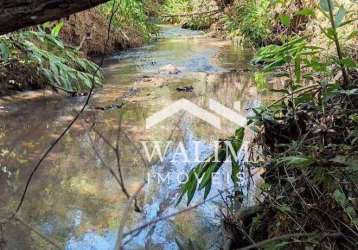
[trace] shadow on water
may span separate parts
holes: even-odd
[[[140,214],[133,212],[128,215],[127,230],[156,218],[170,214],[185,207],[185,203],[175,206],[179,190],[178,173],[188,172],[196,163],[186,162],[175,153],[176,146],[170,147],[162,162],[158,161],[150,166],[144,166],[135,148],[141,148],[141,141],[164,141],[170,138],[174,145],[182,142],[190,158],[194,158],[195,143],[200,142],[198,152],[202,160],[213,151],[212,141],[231,135],[237,125],[222,119],[222,129],[218,130],[201,120],[182,112],[160,123],[152,129],[145,129],[145,119],[156,112],[181,98],[186,98],[206,110],[210,97],[232,109],[234,102],[240,102],[242,116],[247,116],[247,108],[258,105],[266,98],[256,90],[249,64],[251,52],[235,48],[229,43],[205,37],[202,33],[164,26],[159,40],[147,46],[114,55],[106,60],[105,68],[106,84],[95,95],[89,109],[44,162],[30,187],[28,195],[20,214],[21,218],[41,231],[45,235],[64,245],[66,249],[114,249],[120,220],[127,199],[109,172],[104,168],[102,160],[109,166],[116,167],[116,157],[106,143],[89,127],[94,123],[97,130],[112,143],[115,143],[120,121],[122,131],[130,140],[122,136],[119,141],[122,169],[128,193],[134,193],[148,175],[150,180],[138,199],[144,211]],[[0,157],[0,215],[5,216],[15,207],[31,169],[52,140],[59,134],[81,105],[82,98],[61,98],[57,96],[47,96],[29,100],[4,101],[0,103]],[[176,240],[190,239],[205,249],[217,249],[215,244],[220,237],[219,224],[220,199],[216,199],[192,211],[158,223],[124,239],[126,249],[177,249]],[[47,243],[22,225],[14,223],[3,228],[3,236],[7,249],[49,249]],[[226,180],[224,167],[217,187],[213,187],[211,195],[231,186]],[[124,101],[126,105],[121,109],[99,110],[95,108]],[[192,92],[180,92],[176,89],[185,86],[194,87]],[[158,184],[158,175],[165,176],[169,174],[171,178]],[[179,71],[174,74],[166,70],[168,65]],[[192,203],[201,202],[203,196],[198,194]]]

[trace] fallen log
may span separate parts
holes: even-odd
[[[43,23],[47,21],[53,21],[90,8],[91,8],[110,0],[0,0],[0,35],[15,31],[20,29],[26,27]]]

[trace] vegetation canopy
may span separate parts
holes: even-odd
[[[146,248],[164,249],[163,241],[172,240],[169,246],[181,249],[207,249],[208,245],[203,235],[199,223],[193,217],[206,216],[203,209],[186,217],[182,215],[212,201],[218,209],[221,221],[219,249],[358,249],[358,4],[356,0],[209,0],[171,0],[47,1],[1,1],[0,56],[0,96],[7,96],[21,91],[47,88],[71,96],[88,95],[80,110],[39,159],[25,181],[25,187],[13,217],[0,221],[0,249],[7,244],[2,235],[12,219],[55,248],[61,248],[57,242],[47,236],[56,230],[41,216],[41,230],[34,229],[21,220],[18,213],[22,208],[33,177],[43,162],[55,162],[59,159],[71,166],[64,175],[70,180],[61,180],[58,185],[69,193],[90,206],[87,212],[104,213],[110,222],[99,216],[92,220],[102,223],[100,228],[116,232],[116,249],[122,249],[130,245],[132,238],[140,237],[146,231],[152,240],[160,233],[160,244],[144,243]],[[236,103],[247,102],[245,109],[239,111],[247,115],[247,126],[235,128],[233,136],[219,140],[218,151],[209,155],[204,162],[189,168],[186,182],[175,187],[149,186],[146,191],[150,194],[145,200],[141,195],[149,179],[138,185],[138,176],[127,178],[141,165],[140,173],[155,171],[163,174],[189,166],[186,162],[178,167],[173,163],[161,166],[146,161],[134,141],[169,134],[170,140],[175,134],[183,121],[176,122],[170,133],[163,128],[143,134],[145,129],[136,127],[158,106],[164,106],[174,98],[196,98],[200,103],[223,94],[225,105],[234,98],[234,109],[239,113]],[[5,175],[4,190],[12,196],[18,192],[12,181],[21,180],[17,167],[9,167],[14,162],[20,166],[38,156],[27,153],[42,149],[41,138],[36,142],[21,141],[21,145],[11,145],[23,135],[8,139],[9,129],[0,125],[0,140],[5,146],[0,149],[0,178]],[[59,211],[67,224],[61,228],[58,239],[70,245],[74,239],[88,229],[95,235],[91,222],[86,225],[81,224],[87,214],[75,206],[70,206],[75,216]],[[16,125],[33,116],[16,111],[32,101],[4,106],[1,99],[0,114]],[[58,134],[58,124],[67,119],[64,109],[59,116],[56,111],[44,129],[37,124],[31,133],[53,139],[54,135],[47,132],[52,125]],[[214,189],[214,176],[221,171],[229,171],[229,183],[225,190]],[[96,166],[96,172],[89,169],[85,179],[80,175],[72,176],[75,163]],[[63,153],[77,151],[77,163],[69,155],[48,157],[58,143]],[[99,185],[95,186],[88,176],[99,178],[99,165],[108,173]],[[124,196],[113,196],[108,176],[115,180]],[[118,228],[112,230],[118,218],[117,207],[119,203],[124,211]],[[135,221],[132,210],[139,214],[139,225],[131,229],[126,224]],[[103,93],[99,93],[93,105],[90,101],[94,89],[103,87]],[[207,140],[221,131],[203,130]],[[47,107],[40,107],[41,112],[50,110],[52,103],[40,100]],[[90,145],[95,158],[84,159]],[[105,57],[114,54],[108,61],[110,67],[102,69]],[[143,48],[120,53],[124,49],[142,46],[151,43]],[[53,192],[46,189],[38,192],[50,197]],[[185,223],[179,224],[170,218],[179,216]],[[166,230],[171,233],[170,237],[161,236]],[[106,197],[97,197],[98,188]],[[173,29],[182,32],[171,37]],[[202,242],[191,241],[192,234]],[[107,134],[103,134],[99,128],[107,128]],[[203,198],[201,203],[193,204],[199,198]],[[158,36],[169,30],[170,35]],[[232,40],[232,46],[222,40]],[[190,133],[188,143],[195,136]],[[70,231],[70,237],[61,231]],[[182,29],[201,30],[188,32]],[[75,221],[69,222],[68,215]],[[85,119],[79,119],[83,112]],[[164,158],[171,156],[165,152]],[[73,128],[73,135],[68,133]]]

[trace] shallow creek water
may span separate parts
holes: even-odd
[[[208,109],[208,101],[212,99],[231,109],[237,101],[241,109],[237,112],[244,116],[248,114],[247,108],[255,106],[265,100],[265,96],[257,92],[249,64],[251,54],[249,50],[237,49],[228,42],[205,37],[204,33],[184,30],[176,27],[163,26],[158,40],[146,46],[117,54],[106,59],[104,69],[106,82],[103,88],[97,90],[88,109],[65,137],[56,147],[35,174],[19,216],[29,225],[60,244],[63,248],[72,250],[91,249],[105,250],[114,248],[121,219],[125,216],[127,220],[124,232],[160,217],[168,215],[186,207],[184,202],[175,207],[179,188],[178,174],[187,172],[198,163],[185,160],[183,155],[175,154],[178,143],[182,143],[190,159],[194,159],[196,152],[203,159],[213,152],[213,141],[232,135],[237,125]],[[29,174],[41,155],[72,118],[86,97],[66,97],[50,94],[29,94],[0,99],[0,215],[5,218],[16,206]],[[216,249],[220,241],[220,196],[191,211],[149,226],[123,239],[124,249],[179,249],[176,242],[191,240],[204,249]],[[149,129],[146,128],[146,118],[183,97],[220,118],[221,130],[185,112],[180,112]],[[5,241],[5,249],[53,249],[51,245],[21,223],[11,223],[2,228],[0,241]],[[116,181],[104,165],[111,166],[117,174],[117,157],[102,137],[114,145],[119,137],[120,163],[126,188],[131,195],[138,189],[147,177],[149,182],[138,196],[138,205],[143,208],[143,213],[136,213],[131,209],[125,213],[127,199]],[[163,159],[145,165],[141,158],[147,158],[142,142],[146,141],[150,150],[153,141],[167,142],[173,141]],[[218,178],[218,185],[213,187],[209,197],[233,185],[226,179],[225,170]],[[203,195],[199,193],[192,202],[193,206],[202,201]],[[191,92],[176,90],[184,87],[193,87]],[[168,180],[159,182],[158,176],[169,176]],[[113,104],[123,103],[124,107],[118,109]],[[97,132],[91,129],[92,124]]]

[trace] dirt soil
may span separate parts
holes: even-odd
[[[20,91],[30,90],[41,89],[45,88],[46,84],[44,80],[40,76],[33,72],[36,72],[36,68],[32,66],[27,64],[27,65],[20,63],[16,60],[12,60],[4,66],[0,66],[0,97],[3,96],[12,95],[17,93]]]
[[[82,51],[84,55],[91,57],[102,55],[104,51],[105,42],[107,38],[108,28],[108,22],[107,17],[101,14],[98,9],[90,9],[70,16],[66,21],[60,35],[64,42],[76,47],[80,47],[80,51]],[[112,30],[108,46],[105,52],[107,54],[129,48],[141,46],[144,42],[139,32],[131,28],[120,28],[112,26]]]

